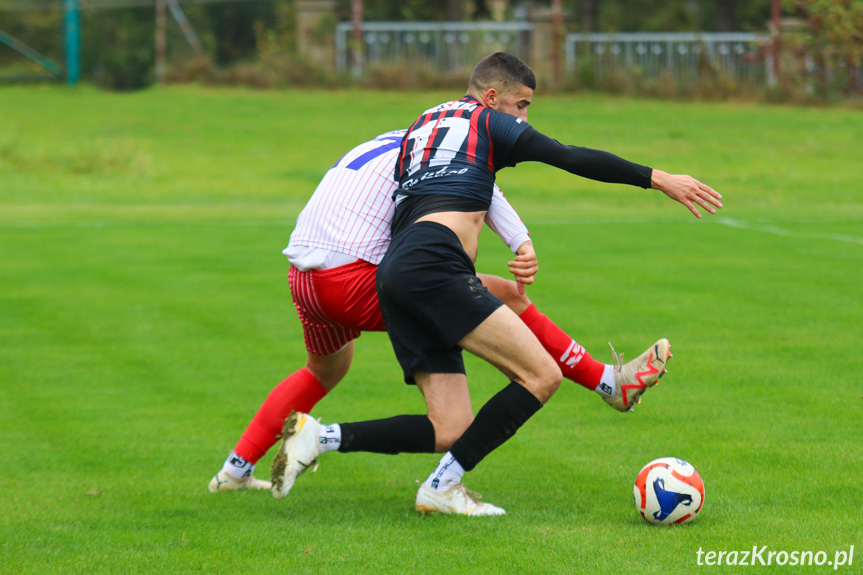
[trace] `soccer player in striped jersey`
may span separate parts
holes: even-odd
[[[499,52],[483,59],[473,70],[466,97],[439,105],[422,114],[403,138],[395,173],[400,185],[394,195],[397,206],[393,217],[392,240],[376,273],[378,297],[391,342],[407,382],[416,384],[425,398],[429,416],[399,416],[382,420],[322,426],[306,414],[295,414],[284,424],[284,441],[273,465],[273,493],[285,497],[298,477],[326,451],[368,451],[382,453],[446,451],[439,464],[420,487],[414,504],[418,511],[477,515],[502,515],[504,509],[475,499],[462,483],[462,476],[508,439],[549,400],[559,387],[562,375],[559,363],[543,350],[542,344],[518,316],[481,285],[474,268],[479,233],[492,201],[496,172],[525,161],[542,162],[594,180],[658,189],[700,217],[697,205],[711,213],[722,207],[719,193],[691,177],[667,174],[600,151],[563,145],[527,125],[527,110],[537,83],[531,69],[513,55]],[[511,381],[473,416],[461,350],[467,350],[499,368]],[[658,381],[670,356],[670,344],[663,338],[644,354],[636,376],[640,391]]]
[[[282,381],[271,392],[210,484],[210,491],[223,491],[241,488],[270,488],[269,483],[251,476],[255,464],[277,441],[285,421],[292,411],[307,412],[343,379],[351,364],[355,340],[364,331],[385,331],[375,288],[376,270],[390,243],[392,219],[395,208],[392,196],[397,187],[392,174],[406,129],[385,133],[352,149],[331,167],[298,217],[287,248],[283,252],[290,262],[289,279],[293,302],[301,319],[308,356],[307,365]],[[623,375],[612,366],[597,361],[578,343],[535,307],[522,290],[524,284],[485,274],[478,274],[485,287],[510,306],[553,356],[567,378],[599,394],[611,407],[628,412],[646,388],[623,389],[637,383],[631,361]],[[536,260],[528,230],[496,185],[485,221],[517,256],[510,263],[511,270],[523,283],[531,283],[536,270]]]

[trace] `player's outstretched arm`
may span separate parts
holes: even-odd
[[[674,175],[631,162],[608,152],[580,147],[566,146],[530,127],[520,135],[510,154],[509,160],[513,165],[525,161],[539,161],[559,168],[579,176],[603,182],[625,184],[661,190],[670,198],[683,204],[697,217],[701,217],[699,206],[714,215],[722,206],[721,195],[710,187],[689,176],[681,175]]]
[[[653,169],[651,177],[651,188],[660,190],[670,198],[683,204],[698,218],[703,217],[698,209],[699,206],[711,214],[716,214],[717,209],[722,209],[721,195],[709,186],[687,175],[679,175],[669,174],[661,170]]]

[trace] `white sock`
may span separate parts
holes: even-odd
[[[222,471],[237,479],[245,478],[251,475],[254,469],[255,465],[247,461],[233,451],[232,451],[223,465]]]
[[[437,467],[423,484],[436,490],[446,490],[460,483],[465,471],[463,468],[450,452],[447,452],[441,459]]]
[[[617,385],[614,370],[614,366],[609,364],[605,364],[605,368],[599,384],[597,386],[595,390],[598,394],[608,397],[612,396],[616,393]]]
[[[319,434],[319,451],[322,453],[338,450],[341,442],[341,429],[339,424],[330,424],[332,425],[321,426]]]

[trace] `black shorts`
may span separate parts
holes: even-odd
[[[447,227],[435,222],[420,222],[409,226],[394,238],[378,268],[376,286],[384,321],[397,358],[402,368],[406,383],[415,383],[413,373],[416,369],[433,373],[465,373],[461,350],[457,343],[504,303],[489,292],[476,276],[474,264],[463,249],[455,233]]]

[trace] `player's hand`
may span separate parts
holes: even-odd
[[[699,206],[711,214],[716,214],[717,209],[722,209],[721,195],[709,186],[687,175],[673,175],[654,168],[651,180],[652,188],[660,190],[670,198],[683,204],[698,218],[702,217],[698,209]]]
[[[531,241],[526,241],[518,248],[515,259],[512,261],[508,262],[509,270],[515,277],[519,294],[525,294],[525,286],[534,283],[536,274],[538,270],[537,258]]]

